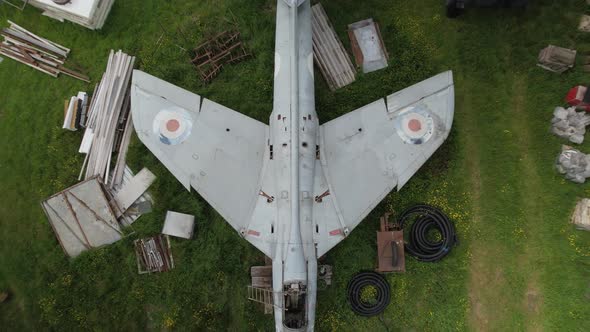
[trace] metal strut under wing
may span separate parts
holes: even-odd
[[[315,184],[315,195],[328,194],[321,197],[321,202],[314,204],[313,217],[319,231],[314,235],[318,250],[318,257],[322,256],[349,234],[386,195],[397,186],[398,191],[440,146],[448,136],[452,125],[454,110],[454,92],[452,72],[448,71],[433,77],[345,115],[322,125],[320,129],[320,139],[321,159],[316,167]]]
[[[268,126],[223,106],[140,71],[134,70],[131,97],[132,118],[139,138],[179,181],[189,190],[191,186],[238,231],[242,232],[252,219],[254,207],[258,199],[268,132]]]

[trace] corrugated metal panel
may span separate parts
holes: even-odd
[[[312,7],[312,16],[313,48],[315,61],[332,91],[345,86],[355,81],[356,70],[352,63],[351,59],[338,38],[321,4],[317,4]]]

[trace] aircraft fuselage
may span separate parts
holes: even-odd
[[[277,330],[313,330],[316,297],[317,259],[312,234],[313,230],[312,213],[315,163],[318,151],[318,135],[319,123],[315,108],[311,17],[310,2],[306,1],[300,5],[279,0],[277,6],[274,99],[273,111],[270,118],[269,143],[271,147],[271,166],[274,171],[277,197],[277,235],[279,239],[273,260],[273,290],[275,294],[275,309],[275,319]]]

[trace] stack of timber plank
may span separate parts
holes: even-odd
[[[114,2],[114,0],[70,0],[63,4],[56,3],[52,0],[29,0],[29,4],[40,9],[44,10],[43,15],[56,19],[62,22],[66,20],[76,23],[90,29],[94,30],[102,28],[111,9]]]
[[[22,63],[57,78],[60,73],[88,82],[89,78],[83,74],[67,68],[64,65],[70,51],[70,49],[36,35],[10,21],[7,22],[11,25],[7,28],[4,28],[0,33],[4,39],[0,45],[0,54]]]
[[[84,92],[79,92],[77,95],[72,97],[68,100],[66,100],[64,110],[64,122],[62,128],[72,131],[76,131],[84,126],[87,111],[88,107],[88,95]]]
[[[130,84],[135,58],[126,54],[119,50],[118,52],[110,51],[107,69],[95,91],[88,112],[85,134],[79,152],[87,154],[81,171],[80,178],[85,174],[84,178],[88,179],[98,175],[105,180],[105,184],[112,188],[122,181],[125,165],[125,157],[133,128],[130,110]],[[111,161],[115,152],[119,152],[117,156],[117,161],[114,168],[115,177],[111,178]]]
[[[356,70],[349,56],[341,42],[328,18],[326,13],[321,4],[317,4],[312,7],[312,34],[314,58],[316,64],[319,68],[329,87],[332,91],[345,86],[355,81],[356,77]]]

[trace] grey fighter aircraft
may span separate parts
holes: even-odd
[[[134,71],[132,85],[132,118],[139,138],[187,189],[193,188],[243,237],[272,260],[274,317],[277,331],[314,331],[318,266],[316,261],[347,236],[387,194],[395,188],[399,190],[445,140],[450,132],[454,110],[454,92],[452,72],[445,72],[321,125],[315,107],[310,0],[278,0],[277,6],[274,84],[274,103],[268,126],[230,109],[140,71]]]

